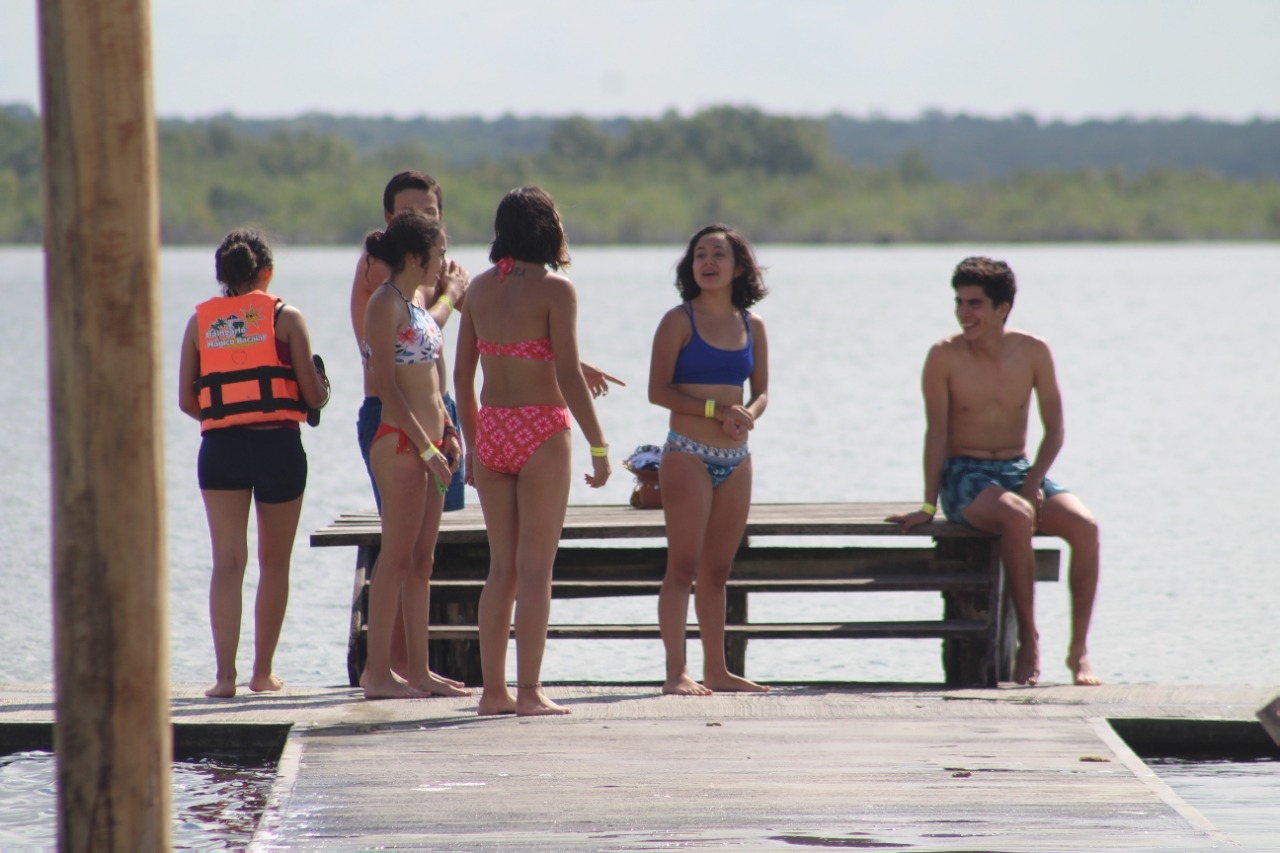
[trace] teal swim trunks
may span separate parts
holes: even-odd
[[[968,523],[962,512],[985,488],[994,485],[1008,491],[1019,491],[1032,465],[1025,456],[1006,460],[981,459],[960,456],[948,458],[944,464],[940,490],[940,500],[947,519],[956,523]],[[1042,482],[1042,489],[1046,499],[1069,490],[1046,477]]]

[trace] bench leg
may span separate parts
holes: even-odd
[[[367,621],[368,593],[372,567],[376,561],[380,548],[376,546],[358,546],[351,606],[347,661],[347,667],[349,686],[358,687],[365,663],[367,650]]]
[[[745,678],[745,663],[747,644],[746,636],[726,635],[725,640],[726,665],[730,673]],[[726,594],[726,624],[748,624],[747,592],[729,589]]]
[[[481,686],[483,681],[479,644],[477,640],[442,640],[428,639],[428,665],[432,671],[444,676],[462,681],[469,686]],[[478,606],[479,592],[465,594],[461,597],[454,595],[445,596],[433,590],[429,611],[430,625],[478,625]],[[437,565],[445,565],[457,554],[451,546],[437,545],[435,559]]]
[[[948,639],[943,641],[943,662],[945,682],[948,686],[996,686],[1001,656],[1003,586],[998,553],[998,539],[940,540],[935,544],[938,559],[961,559],[982,566],[991,580],[988,591],[975,593],[943,592],[944,619],[980,620],[986,622],[988,629],[983,639]]]

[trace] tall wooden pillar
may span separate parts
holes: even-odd
[[[44,205],[49,350],[58,815],[59,848],[65,850],[170,850],[170,744],[161,400],[161,335],[158,290],[158,205],[156,135],[151,88],[150,11],[148,0],[40,0]]]

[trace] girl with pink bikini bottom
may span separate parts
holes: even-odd
[[[567,506],[572,467],[570,413],[590,443],[592,471],[585,479],[592,487],[602,487],[610,475],[608,449],[579,360],[576,326],[577,296],[572,281],[557,272],[570,262],[563,229],[552,198],[537,187],[508,192],[498,207],[490,259],[495,265],[472,280],[461,322],[454,368],[459,418],[468,450],[467,479],[478,491],[489,540],[491,564],[479,608],[479,636],[484,687],[477,711],[482,715],[510,713],[525,715],[563,714],[569,711],[546,697],[539,680],[550,610],[552,569]],[[506,678],[506,653],[514,612],[516,652],[516,691],[513,696]],[[475,391],[477,369],[484,375],[480,394]]]

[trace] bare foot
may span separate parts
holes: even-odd
[[[264,678],[257,676],[252,677],[248,683],[248,687],[251,692],[272,692],[281,690],[284,685],[284,681],[273,673],[270,673]]]
[[[1074,653],[1067,655],[1066,664],[1073,674],[1073,684],[1081,686],[1097,686],[1102,684],[1101,680],[1094,673],[1086,654],[1082,652],[1078,655]]]
[[[230,679],[220,679],[211,687],[206,690],[204,696],[211,698],[230,698],[235,696],[236,692],[236,687],[233,675]]]
[[[429,671],[429,677],[437,681],[442,682],[456,688],[466,688],[465,682],[449,678],[441,675],[433,671]]]
[[[441,678],[432,673],[428,672],[427,677],[420,679],[415,679],[408,682],[410,686],[426,694],[437,696],[470,696],[472,692],[464,687],[466,686],[456,681]]]
[[[1037,686],[1040,674],[1038,644],[1032,643],[1020,642],[1016,653],[1013,678],[1016,683],[1031,686]]]
[[[504,684],[500,690],[484,690],[478,703],[477,713],[482,716],[491,715],[516,714],[516,700]]]
[[[408,699],[425,698],[431,694],[422,692],[392,676],[390,679],[375,681],[362,677],[362,686],[365,700],[394,699]]]
[[[662,693],[672,695],[711,695],[713,690],[695,681],[686,673],[681,673],[677,678],[669,678],[663,685]]]
[[[558,705],[547,698],[543,692],[541,684],[535,684],[531,686],[522,686],[518,687],[515,712],[519,716],[564,715],[571,713],[571,709]]]
[[[714,692],[755,692],[759,693],[768,692],[770,687],[758,684],[728,672],[720,675],[712,676],[704,676],[703,684]]]

